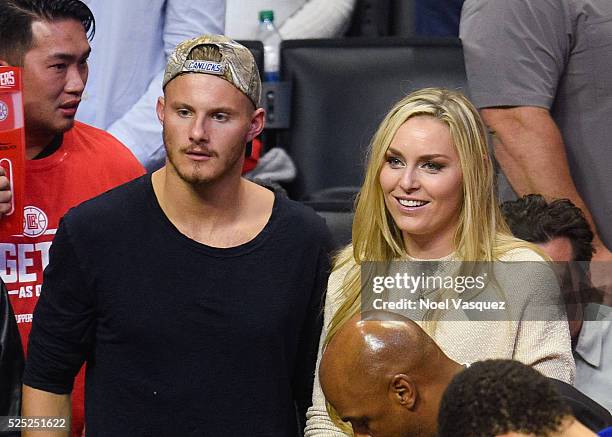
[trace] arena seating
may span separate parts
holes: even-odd
[[[340,249],[348,244],[351,240],[352,236],[353,208],[353,202],[344,200],[326,201],[303,201],[304,204],[312,208],[325,220],[327,225],[333,236],[336,249]]]
[[[281,47],[281,80],[291,82],[291,115],[290,128],[279,132],[277,145],[285,148],[296,164],[298,171],[297,179],[286,188],[293,199],[324,201],[331,188],[335,198],[343,191],[345,200],[352,198],[361,184],[366,150],[375,129],[394,102],[416,89],[431,86],[439,86],[466,91],[466,80],[461,46],[458,39],[411,39],[395,37],[381,38],[355,38],[320,40],[297,40],[283,41]]]

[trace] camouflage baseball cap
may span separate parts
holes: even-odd
[[[178,44],[168,60],[164,74],[163,87],[178,75],[188,72],[192,72],[216,75],[226,80],[240,90],[254,103],[255,107],[259,107],[261,88],[261,82],[259,72],[254,57],[247,48],[222,35],[203,35],[198,37],[184,41]],[[221,56],[220,61],[208,59],[188,59],[193,49],[197,47],[211,45],[217,47]]]

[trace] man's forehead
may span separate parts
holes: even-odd
[[[80,21],[72,18],[62,18],[50,20],[40,19],[31,21],[31,27],[33,36],[53,36],[57,33],[59,28],[65,29],[69,29],[75,33],[81,33],[85,34],[85,29]]]
[[[32,38],[31,49],[46,46],[51,47],[58,44],[76,46],[80,46],[81,51],[89,50],[89,44],[85,30],[81,22],[75,19],[67,18],[69,19],[49,20],[36,20],[32,22]]]

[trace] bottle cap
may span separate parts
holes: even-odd
[[[259,21],[262,22],[267,20],[268,21],[274,21],[274,14],[273,10],[263,10],[259,12]]]

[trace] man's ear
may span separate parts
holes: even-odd
[[[398,402],[399,404],[408,409],[413,410],[416,406],[418,395],[418,391],[415,383],[405,374],[396,374],[392,379],[389,387],[390,395],[394,401]]]
[[[262,132],[265,124],[265,110],[262,108],[257,108],[252,114],[250,123],[249,130],[246,137],[246,142],[250,142]]]
[[[163,96],[159,96],[157,101],[156,108],[157,117],[161,124],[163,124],[164,118],[164,114],[165,100]]]

